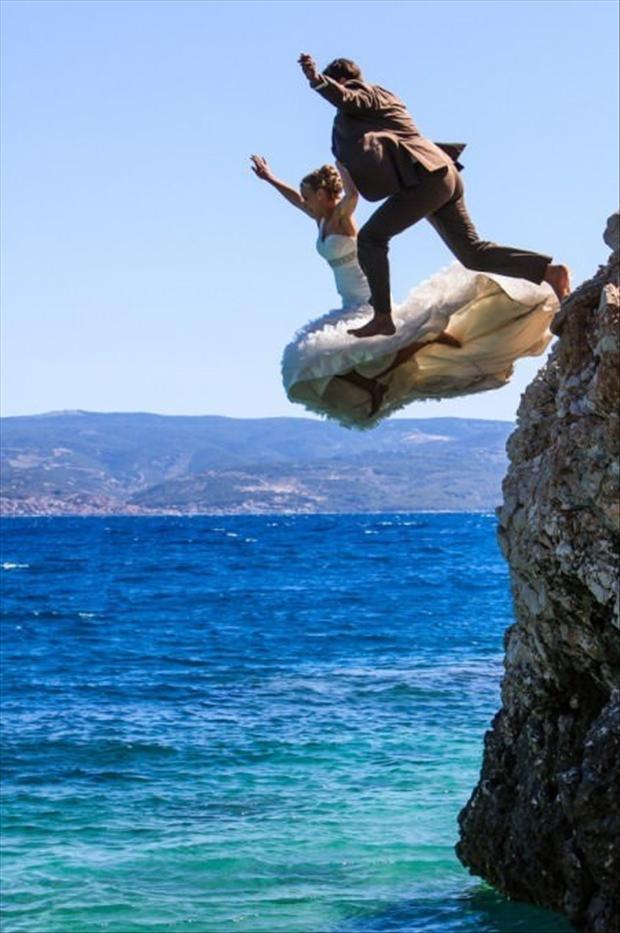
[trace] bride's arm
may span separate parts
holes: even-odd
[[[314,218],[314,214],[305,204],[299,192],[284,182],[278,179],[272,172],[266,161],[263,157],[256,155],[252,155],[251,159],[253,163],[252,169],[257,176],[272,185],[286,200],[309,216]]]
[[[346,218],[351,218],[357,206],[359,198],[359,193],[357,188],[347,169],[341,162],[337,160],[336,165],[343,184],[344,194],[338,204],[338,211],[341,217]]]

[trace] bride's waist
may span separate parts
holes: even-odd
[[[340,256],[331,258],[325,257],[329,265],[334,269],[347,265],[357,263],[357,251],[354,249],[347,252]]]

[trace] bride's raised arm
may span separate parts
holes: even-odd
[[[341,216],[351,218],[357,206],[359,198],[359,193],[357,188],[347,169],[340,161],[336,160],[336,165],[342,181],[344,192],[343,196],[338,203],[338,211]]]
[[[256,176],[272,185],[287,201],[307,215],[315,219],[315,215],[304,202],[299,191],[277,178],[273,173],[264,157],[252,154],[251,159],[253,163],[252,168]]]

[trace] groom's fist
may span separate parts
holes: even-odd
[[[306,78],[310,81],[317,81],[319,73],[314,60],[311,55],[305,53],[301,53],[298,61]]]

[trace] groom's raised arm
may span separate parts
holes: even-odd
[[[352,114],[380,109],[380,105],[374,92],[370,86],[358,86],[354,89],[345,87],[332,79],[320,73],[316,82],[309,85],[325,99],[342,111]]]
[[[339,109],[347,113],[354,114],[362,112],[381,109],[381,104],[373,87],[356,81],[356,88],[345,87],[317,70],[313,59],[307,55],[302,55],[299,60],[305,75],[308,79],[311,87],[315,90],[326,100]]]

